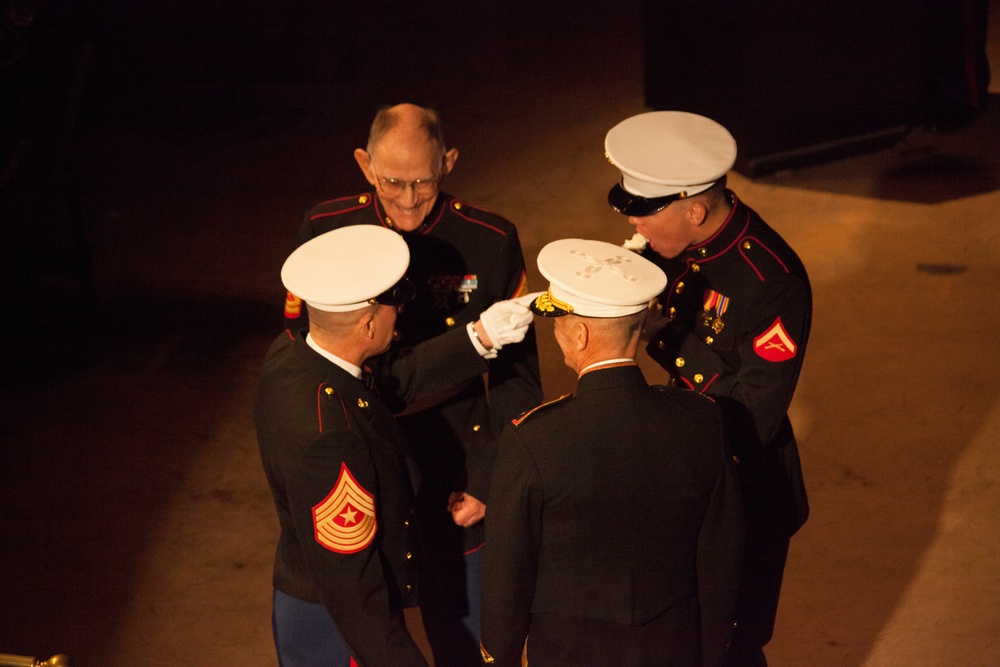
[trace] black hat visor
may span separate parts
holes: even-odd
[[[654,214],[665,208],[671,203],[686,196],[683,192],[661,197],[648,198],[630,193],[619,182],[608,192],[608,203],[616,211],[627,216],[646,217]]]
[[[391,306],[400,306],[411,301],[416,295],[416,286],[405,274],[396,284],[381,294],[369,300],[369,304],[377,304]]]

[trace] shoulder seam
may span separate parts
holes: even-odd
[[[467,221],[481,226],[491,230],[503,236],[507,235],[506,231],[488,222],[471,217],[462,210],[466,207],[473,210],[482,212],[503,219],[500,215],[487,210],[480,208],[458,199],[454,198],[447,203],[450,210],[459,217]]]
[[[321,218],[328,217],[366,208],[372,204],[373,196],[369,193],[363,193],[361,194],[329,200],[320,203],[314,206],[312,210],[333,205],[341,204],[346,207],[333,210],[327,210],[315,213],[310,213],[309,220],[313,221]]]
[[[527,411],[518,417],[511,420],[511,422],[515,427],[519,426],[532,415],[544,408],[554,405],[563,401],[573,395],[568,393],[550,401],[541,404]]]
[[[790,273],[788,266],[783,262],[777,254],[773,251],[760,239],[756,237],[747,235],[740,238],[738,248],[741,255],[747,263],[753,270],[761,281],[767,280],[756,263],[748,256],[747,251],[751,248],[745,248],[744,243],[752,243],[754,246],[762,248],[786,274]]]
[[[346,428],[350,430],[351,426],[348,412],[345,403],[339,392],[326,382],[321,382],[317,388],[317,410],[318,430],[320,433],[324,432],[323,417],[323,409],[324,397],[331,397],[336,398],[339,402]]]

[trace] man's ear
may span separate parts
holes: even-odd
[[[689,202],[686,214],[689,222],[691,225],[696,227],[701,225],[707,220],[708,212],[707,206],[701,200],[694,200],[696,201]]]
[[[450,148],[445,154],[443,160],[443,171],[442,176],[449,174],[452,170],[459,156],[459,152],[457,148]]]
[[[365,149],[357,148],[354,152],[354,157],[359,167],[367,180],[371,185],[375,186],[376,182],[375,175],[372,167],[370,154]]]
[[[368,339],[373,339],[375,335],[377,328],[374,316],[371,312],[364,314],[358,322],[358,330],[363,332]]]
[[[582,351],[586,349],[589,343],[590,332],[585,320],[581,318],[577,318],[572,324],[572,338],[578,351]]]

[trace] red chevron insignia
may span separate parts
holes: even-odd
[[[766,331],[754,339],[754,351],[762,358],[771,362],[780,362],[795,358],[797,346],[784,327],[779,316]]]

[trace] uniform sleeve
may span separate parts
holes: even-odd
[[[288,501],[311,580],[321,601],[361,666],[387,665],[426,666],[426,662],[406,628],[399,604],[391,604],[378,545],[381,541],[377,517],[378,480],[365,443],[361,436],[347,428],[322,433],[312,444],[287,484]]]
[[[521,343],[504,347],[490,364],[488,377],[490,413],[492,433],[499,435],[510,420],[535,407],[543,401],[535,330],[532,325]],[[502,258],[505,274],[505,290],[501,298],[505,300],[529,293],[522,251],[516,229],[512,229],[504,238]],[[490,447],[467,453],[468,492],[481,499],[488,495],[490,470],[496,453],[495,447]]]
[[[698,590],[701,615],[703,662],[704,667],[715,667],[721,664],[726,654],[733,630],[742,564],[744,537],[743,509],[739,484],[731,452],[725,443],[721,425],[717,428],[721,464],[721,468],[704,517],[698,540],[697,563]]]
[[[409,403],[438,394],[480,375],[488,369],[487,361],[481,357],[470,340],[465,327],[460,327],[409,348],[393,350],[369,361],[376,373],[382,397],[393,412],[399,412]]]
[[[508,426],[500,438],[499,455],[493,470],[493,481],[488,502],[483,568],[482,647],[485,659],[488,654],[497,666],[520,667],[523,648],[529,629],[531,604],[534,595],[540,539],[542,506],[540,482],[533,460],[512,426]]]
[[[762,444],[771,442],[781,426],[789,408],[802,365],[811,317],[811,299],[808,286],[795,278],[791,276],[762,282],[754,295],[751,311],[754,315],[746,336],[739,344],[740,367],[729,397],[746,408],[744,419],[752,419],[753,423],[737,425],[740,433],[754,428]]]

